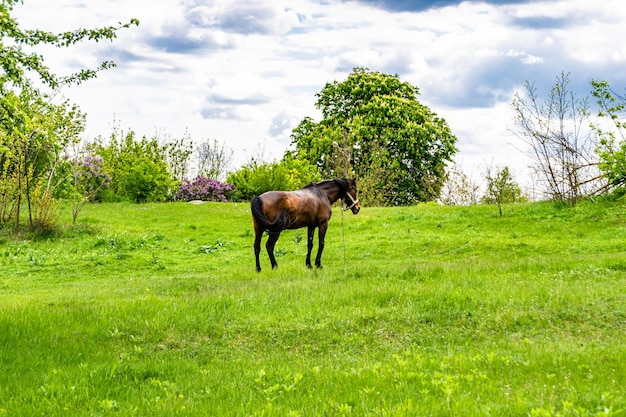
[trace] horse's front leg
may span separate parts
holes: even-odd
[[[256,264],[256,271],[259,272],[261,271],[260,261],[261,241],[263,233],[263,230],[260,229],[255,227],[255,234],[254,249]]]
[[[306,266],[310,269],[312,268],[311,261],[311,254],[313,246],[313,242],[315,229],[315,226],[309,226],[307,232],[307,249]]]
[[[280,235],[280,232],[270,232],[269,235],[268,239],[266,243],[266,247],[271,263],[273,269],[276,269],[278,265],[277,264],[274,254],[274,248],[277,241]]]
[[[318,248],[315,264],[317,268],[322,268],[321,261],[322,254],[324,247],[325,235],[328,227],[328,223],[327,221],[319,225]]]

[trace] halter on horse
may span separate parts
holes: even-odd
[[[345,206],[344,210],[350,210],[355,214],[359,213],[360,207],[357,195],[356,179],[341,178],[312,183],[298,190],[289,192],[283,191],[269,191],[251,200],[251,209],[255,233],[254,247],[257,272],[261,271],[259,257],[261,249],[261,240],[264,230],[269,232],[266,248],[273,268],[278,267],[273,250],[282,230],[307,227],[307,249],[306,266],[312,269],[311,258],[315,228],[319,228],[318,243],[318,249],[315,261],[316,268],[321,268],[321,259],[325,236],[332,213],[332,204],[341,198]]]

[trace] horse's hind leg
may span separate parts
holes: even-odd
[[[268,239],[266,243],[266,247],[270,260],[273,269],[277,268],[277,263],[274,254],[274,248],[277,241],[280,235],[280,232],[270,232],[269,235]]]
[[[259,272],[261,271],[260,261],[261,241],[263,233],[263,232],[264,231],[259,228],[255,228],[255,234],[254,249],[256,264],[256,271]]]
[[[316,257],[315,264],[317,268],[322,268],[321,261],[322,253],[324,249],[325,243],[325,235],[328,227],[328,223],[326,222],[319,225],[318,244],[318,249]]]
[[[315,230],[315,226],[309,226],[307,230],[307,249],[306,266],[310,269],[312,268],[311,261],[311,254],[313,247],[313,242]]]

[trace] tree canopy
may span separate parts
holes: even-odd
[[[47,226],[51,219],[53,178],[62,162],[61,153],[68,146],[77,142],[84,126],[84,116],[77,107],[68,103],[54,104],[51,93],[62,86],[78,83],[96,77],[98,71],[113,67],[113,62],[105,61],[96,68],[89,68],[67,75],[55,75],[45,63],[44,57],[35,51],[37,45],[46,45],[60,48],[69,47],[82,41],[114,40],[118,30],[140,23],[135,19],[125,24],[93,29],[79,29],[58,34],[36,29],[22,29],[11,13],[22,0],[0,0],[0,223],[5,223],[14,218],[17,231],[19,230],[21,205],[26,200],[30,227]]]
[[[456,152],[456,140],[445,120],[418,101],[419,89],[409,83],[401,81],[398,76],[371,71],[365,68],[355,68],[345,81],[329,83],[317,94],[316,107],[321,110],[323,118],[318,122],[307,116],[293,131],[291,137],[295,149],[289,152],[293,157],[306,160],[318,167],[323,177],[355,175],[359,178],[359,187],[362,199],[370,205],[404,205],[433,200],[438,197],[444,181],[446,164]]]

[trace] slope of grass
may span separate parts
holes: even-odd
[[[433,415],[586,416],[626,415],[626,254],[626,205],[619,201],[560,207],[545,202],[505,207],[505,216],[499,219],[493,207],[442,207],[430,205],[400,208],[365,208],[356,216],[335,211],[327,237],[322,270],[305,269],[306,230],[284,232],[277,245],[279,268],[271,271],[266,254],[262,254],[262,273],[254,272],[251,221],[247,204],[110,204],[86,206],[78,227],[50,239],[18,242],[3,234],[0,260],[0,416],[108,415],[373,416]]]

